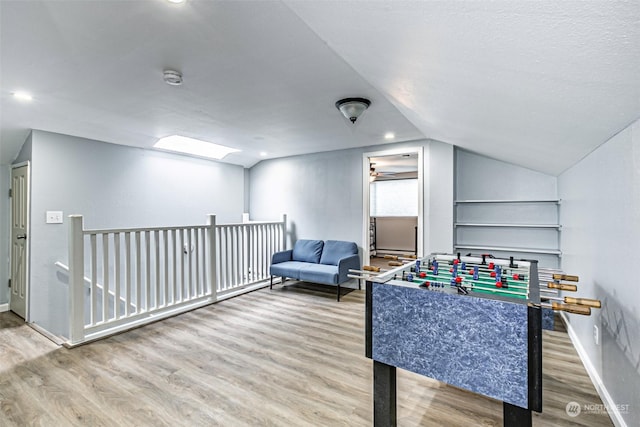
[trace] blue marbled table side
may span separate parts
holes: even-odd
[[[412,287],[373,283],[372,298],[372,355],[374,360],[432,378],[524,408],[528,407],[528,383],[527,374],[528,364],[527,305],[474,297],[454,295]]]
[[[555,317],[555,313],[552,309],[546,308],[542,308],[542,328],[546,330],[554,330]]]

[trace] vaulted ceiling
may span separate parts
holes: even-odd
[[[0,163],[11,163],[31,128],[149,149],[159,137],[180,134],[242,149],[223,160],[248,167],[263,159],[259,152],[268,152],[267,158],[428,138],[440,140],[481,154],[551,174],[559,174],[640,116],[640,2],[631,1],[228,1],[188,0],[181,5],[162,0],[0,1]],[[338,99],[350,96],[368,97],[373,104],[353,126],[333,106]],[[181,70],[185,84],[176,87],[165,84],[161,75],[164,69]],[[20,89],[33,93],[33,101],[21,102],[11,95]],[[388,131],[396,135],[391,141],[383,137]]]

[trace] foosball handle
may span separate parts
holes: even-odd
[[[568,304],[572,304],[586,306],[594,308],[601,308],[601,300],[582,298],[564,297],[564,302]]]
[[[367,265],[365,265],[364,267],[363,265],[363,270],[367,271],[380,272],[380,267],[371,266]]]
[[[417,256],[413,254],[403,254],[403,256],[404,258],[415,259],[417,258]]]
[[[397,260],[398,258],[397,256],[391,255],[384,255],[384,259],[386,259]]]
[[[401,262],[395,261],[391,261],[387,264],[389,264],[389,266],[401,266],[404,264]]]
[[[573,291],[573,292],[577,291],[577,285],[571,284],[565,284],[552,282],[548,282],[547,287],[550,289],[557,289],[567,291]]]
[[[560,274],[553,274],[553,279],[556,280],[563,280],[567,281],[578,282],[579,280],[579,276]]]
[[[590,316],[591,312],[591,308],[587,306],[568,304],[563,304],[555,302],[552,302],[552,309],[555,310],[564,311],[570,313],[584,315]]]

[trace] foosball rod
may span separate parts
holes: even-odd
[[[529,275],[529,270],[525,267],[519,268],[508,267],[504,267],[503,272],[509,271],[509,273],[504,274],[508,276],[513,276],[513,274],[517,274],[525,276],[525,277]],[[470,270],[477,266],[479,267],[479,273],[487,274],[495,271],[484,266],[472,264],[470,265],[466,265],[464,271],[460,266],[458,271],[466,273]],[[446,268],[444,267],[452,268],[452,265],[448,265],[444,266],[439,265],[439,269],[441,267]],[[521,280],[519,279],[513,279],[516,280]]]
[[[548,300],[553,300],[560,301],[566,304],[571,304],[591,307],[594,308],[601,308],[601,302],[600,300],[584,298],[564,297],[557,297],[541,296],[541,299]]]
[[[368,270],[361,270],[351,269],[350,268],[349,273],[353,273],[357,274],[370,276],[373,277],[377,277],[379,274],[380,273]]]
[[[373,281],[379,277],[378,275],[374,275],[366,274],[368,272],[360,272],[356,270],[352,271],[350,271],[350,273],[346,275],[349,278],[363,280],[369,281]]]
[[[536,304],[530,303],[530,306],[537,307],[545,308],[549,308],[555,311],[564,311],[570,313],[583,315],[587,315],[587,316],[591,314],[591,307],[587,306],[568,304],[564,304],[553,302],[549,304],[544,303]]]
[[[525,277],[529,275],[529,269],[526,267],[512,267],[499,265],[501,266],[503,272],[510,272],[506,274],[510,275],[517,274],[525,276]],[[487,265],[475,264],[466,264],[464,270],[465,272],[475,267],[479,267],[479,272],[484,273],[490,273],[496,270],[490,269]],[[451,268],[453,264],[449,264],[445,266]],[[461,268],[459,263],[458,265],[460,269]]]
[[[494,286],[498,283],[504,283],[500,281],[496,281],[492,278],[482,278],[478,279],[466,279],[466,283],[469,283],[469,281],[473,281],[479,285],[490,286]],[[520,290],[524,289],[528,289],[528,286],[524,283],[507,283],[508,288],[516,289]],[[431,276],[431,279],[438,279],[441,277],[433,275],[428,272],[427,273],[426,279],[429,280],[429,276]],[[462,277],[462,283],[465,283],[465,277],[460,275],[457,277]],[[441,281],[439,280],[432,280],[435,281]],[[424,270],[420,272],[425,272]]]
[[[577,285],[571,284],[567,284],[552,282],[548,282],[546,287],[550,289],[556,289],[565,291],[569,291],[573,292],[577,291]]]
[[[488,287],[486,288],[478,286],[472,284],[470,285],[466,285],[463,283],[457,285],[459,286],[474,289],[474,288],[480,291],[485,291],[503,293],[511,294],[528,297],[528,293],[524,292],[520,292],[514,291],[508,289],[500,288],[494,288]]]
[[[455,255],[436,254],[432,257],[437,261],[452,262],[455,260],[459,260],[461,262],[476,264],[480,266],[488,265],[489,263],[493,263],[497,265],[503,266],[506,268],[528,268],[526,267],[519,267],[517,264],[514,266],[513,262],[528,263],[530,262],[523,260],[516,260],[511,257],[510,259],[498,258],[492,258],[488,256],[463,256],[459,257]]]
[[[574,282],[578,282],[579,281],[579,277],[574,275],[558,274],[553,274],[553,279],[558,281],[561,280]]]
[[[553,275],[556,274],[563,274],[563,271],[559,269],[554,269],[542,267],[538,267],[538,274],[539,280],[544,281],[553,281]]]
[[[549,289],[553,289],[576,292],[577,290],[577,286],[573,284],[566,284],[547,281],[546,285],[539,277],[539,287],[542,289],[546,288]],[[569,277],[573,278],[578,276],[568,276],[564,275],[552,274],[551,277]],[[493,271],[484,266],[479,266],[481,271]],[[511,273],[518,268],[507,267],[506,269],[510,269]],[[467,271],[469,266],[466,266],[465,272]],[[528,272],[528,269],[522,268],[526,272]],[[470,266],[475,268],[475,265]]]
[[[492,263],[501,267],[504,269],[517,270],[529,270],[527,266],[520,266],[518,265],[514,266],[510,265],[509,260],[499,259],[493,259],[489,260],[486,264],[473,260],[464,259],[464,256],[459,260],[456,258],[448,259],[450,258],[440,258],[440,260],[436,257],[433,259],[428,260],[431,261],[435,260],[439,263],[447,263],[453,266],[453,262],[457,260],[459,265],[463,262],[468,265],[477,266],[484,269],[489,269],[488,265]]]
[[[363,270],[373,272],[385,272],[389,270],[383,269],[380,267],[365,265],[364,267],[363,265]]]

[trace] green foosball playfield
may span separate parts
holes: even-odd
[[[418,261],[408,270],[402,271],[402,280],[415,283],[421,286],[433,289],[444,288],[457,288],[458,292],[463,293],[472,292],[518,299],[527,299],[529,295],[529,285],[528,268],[512,263],[506,263],[484,258],[472,263],[467,259],[437,256],[432,258],[428,258],[426,263]]]

